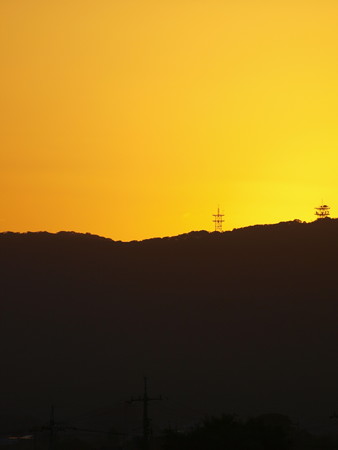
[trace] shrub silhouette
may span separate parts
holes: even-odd
[[[232,450],[286,450],[291,448],[293,431],[293,425],[289,419],[285,418],[284,422],[263,416],[243,422],[237,419],[232,415],[224,415],[220,417],[213,417],[209,418],[189,432],[183,433],[177,432],[170,430],[165,433],[164,446],[165,450],[223,450],[227,449]]]

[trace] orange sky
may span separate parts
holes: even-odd
[[[124,240],[173,235],[200,229],[213,230],[212,216],[219,204],[225,215],[225,228],[298,219],[309,221],[314,219],[313,208],[323,200],[331,205],[334,217],[338,200],[338,2],[334,0],[67,0],[0,0],[0,157],[1,208],[0,231],[70,230],[93,233]]]

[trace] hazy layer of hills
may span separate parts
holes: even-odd
[[[167,406],[154,406],[153,415],[167,421],[186,423],[203,414],[236,413],[245,415],[274,412],[287,414],[313,427],[325,425],[331,412],[338,408],[337,315],[338,220],[328,219],[307,224],[296,222],[251,227],[224,233],[194,232],[177,237],[126,243],[116,242],[95,236],[64,232],[58,233],[0,234],[1,313],[0,340],[1,358],[0,411],[36,415],[53,402],[65,411],[75,405],[80,409],[103,405],[116,406],[117,421],[122,418],[117,406],[133,395],[141,394],[144,373],[150,378],[152,393],[165,395],[178,406],[172,408],[170,421],[163,412]]]

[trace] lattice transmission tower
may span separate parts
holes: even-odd
[[[224,221],[223,216],[224,218],[224,214],[222,214],[221,215],[220,210],[218,206],[217,214],[213,214],[214,219],[213,221],[215,225],[215,231],[218,232],[223,232],[223,227],[222,225]]]
[[[329,218],[330,214],[330,208],[328,205],[324,204],[323,204],[318,207],[315,208],[316,211],[315,214],[316,215],[318,219],[322,219]]]

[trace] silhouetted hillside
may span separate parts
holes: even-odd
[[[328,219],[307,224],[295,222],[245,228],[223,233],[194,232],[176,237],[124,243],[89,235],[70,233],[4,233],[0,235],[1,311],[0,343],[2,365],[0,391],[0,410],[40,414],[52,401],[65,411],[74,404],[80,408],[121,404],[132,395],[142,394],[142,375],[148,374],[153,394],[162,393],[170,399],[162,405],[153,405],[153,415],[160,421],[186,423],[203,414],[236,413],[246,415],[275,412],[301,418],[311,427],[329,424],[328,416],[338,405],[337,320],[338,314],[338,221]],[[172,401],[183,406],[172,409],[171,420],[166,411]],[[121,413],[117,412],[112,424],[121,422]]]

